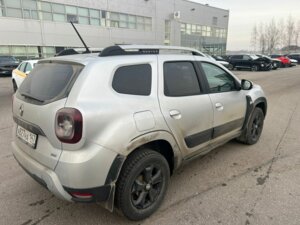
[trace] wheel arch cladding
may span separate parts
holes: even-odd
[[[262,109],[263,112],[265,117],[266,117],[267,113],[267,101],[265,97],[260,97],[258,98],[254,101],[253,106],[254,106],[253,109],[257,107]]]
[[[173,172],[174,168],[174,153],[173,149],[171,145],[168,141],[164,140],[156,140],[149,142],[142,145],[133,150],[127,157],[127,158],[132,154],[140,149],[147,148],[148,148],[161,154],[167,161],[169,166],[170,172],[170,176]]]

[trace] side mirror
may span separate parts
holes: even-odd
[[[25,73],[27,76],[30,72],[31,71],[26,71]]]
[[[253,86],[253,83],[251,81],[243,79],[241,82],[241,89],[244,90],[251,90]]]

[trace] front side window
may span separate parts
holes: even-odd
[[[244,55],[243,58],[243,60],[250,60],[252,58],[250,56],[246,55]]]
[[[232,76],[220,68],[212,64],[202,62],[201,64],[208,82],[209,88],[211,93],[216,93],[233,91],[237,90],[235,80]]]
[[[192,62],[168,62],[164,63],[164,93],[166,96],[175,97],[186,96],[199,95],[200,93],[200,88],[198,80],[194,66]]]
[[[27,63],[26,69],[25,72],[30,72],[32,69],[32,67],[30,63]]]
[[[112,82],[112,86],[115,91],[122,94],[137,95],[147,96],[150,95],[151,91],[152,71],[151,66],[148,64],[142,64],[140,65],[136,65],[124,66],[117,69],[114,75],[113,81]]]
[[[26,64],[25,62],[23,63],[19,66],[19,70],[23,72],[25,72],[25,68]]]

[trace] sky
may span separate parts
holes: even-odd
[[[300,0],[193,0],[194,2],[198,2],[204,4],[208,4],[212,6],[230,10],[229,23],[228,37],[227,50],[246,50],[250,49],[250,45],[251,33],[253,28],[255,24],[259,24],[261,22],[268,22],[273,19],[287,19],[291,15],[296,20],[300,20]]]

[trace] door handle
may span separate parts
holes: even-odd
[[[224,107],[221,103],[216,103],[215,106],[218,111],[223,111]]]
[[[171,110],[169,113],[172,118],[177,119],[181,119],[181,113],[177,110]]]

